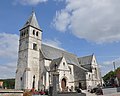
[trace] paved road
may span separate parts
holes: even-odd
[[[86,93],[86,96],[120,96],[120,92],[116,93],[109,94],[103,95],[97,95],[93,93],[93,94],[88,92],[87,90],[82,90],[83,93]]]
[[[86,93],[86,96],[98,96],[94,93],[90,93],[86,90],[82,90],[83,93]]]

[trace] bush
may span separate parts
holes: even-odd
[[[23,96],[32,96],[32,93],[27,91],[23,93]]]

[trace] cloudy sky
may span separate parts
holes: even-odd
[[[0,78],[14,78],[15,76],[15,72],[17,63],[18,51],[19,31],[23,26],[30,15],[33,9],[35,10],[38,21],[40,26],[43,31],[42,38],[43,42],[52,46],[54,46],[58,48],[61,48],[75,54],[79,57],[93,54],[93,52],[96,56],[102,75],[113,69],[113,62],[115,62],[116,66],[116,67],[120,66],[120,11],[119,13],[120,9],[119,3],[120,5],[120,0],[1,0],[0,3]]]

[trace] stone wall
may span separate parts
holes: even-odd
[[[14,90],[6,89],[8,90],[4,89],[0,89],[0,96],[23,96],[23,91],[19,90]]]

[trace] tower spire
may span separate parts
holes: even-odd
[[[29,26],[33,27],[42,31],[38,23],[35,12],[32,7],[32,13],[30,17],[28,19],[24,25],[22,29],[23,29]]]

